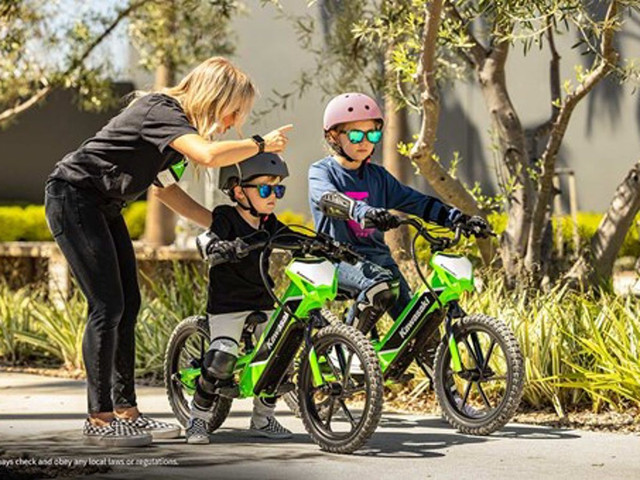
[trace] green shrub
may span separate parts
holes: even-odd
[[[23,362],[30,359],[34,351],[53,359],[64,368],[74,371],[83,369],[82,342],[87,316],[87,302],[76,285],[71,296],[56,306],[46,298],[44,290],[23,289],[15,292],[0,283],[0,358],[13,363]],[[188,316],[205,313],[207,278],[197,268],[174,262],[170,281],[154,281],[146,277],[148,288],[142,288],[142,305],[136,326],[137,349],[136,356],[137,375],[160,379],[162,372],[164,355],[170,334],[179,321]]]
[[[141,313],[136,327],[136,367],[137,375],[160,379],[162,374],[164,357],[169,337],[176,325],[183,319],[193,315],[202,314],[206,312],[207,278],[203,272],[193,265],[185,265],[173,261],[173,272],[171,276],[172,282],[160,281],[155,281],[145,276],[149,288],[143,289]]]
[[[536,290],[507,290],[498,274],[483,279],[485,285],[482,291],[463,299],[462,306],[466,311],[483,313],[503,319],[515,332],[524,356],[527,380],[523,400],[525,404],[536,409],[553,408],[561,415],[572,409],[586,407],[598,410],[607,405],[619,410],[640,404],[640,299],[632,297],[621,298],[607,292],[584,295],[559,286],[546,292]],[[6,360],[23,361],[36,358],[34,354],[49,355],[68,368],[77,369],[82,367],[82,335],[86,321],[86,300],[77,292],[59,308],[47,300],[44,293],[25,289],[16,291],[0,286],[0,356]],[[137,348],[136,367],[138,376],[160,378],[166,345],[172,330],[182,318],[204,312],[207,279],[198,268],[174,262],[171,281],[146,279],[150,286],[142,290],[143,302],[136,329]],[[417,384],[416,395],[421,394],[428,383],[419,369],[413,369]],[[416,273],[409,273],[408,278],[413,287],[419,284]],[[388,329],[389,323],[386,317],[381,326],[381,331]],[[411,272],[411,265],[400,265],[405,272]],[[344,304],[334,304],[334,309],[341,310]]]
[[[129,233],[132,239],[138,239],[144,234],[147,207],[146,201],[139,201],[129,204],[123,211],[123,215],[129,231]]]
[[[292,210],[286,210],[282,212],[277,214],[278,219],[285,225],[296,226],[304,226],[310,229],[315,230],[313,221],[303,214],[291,211]],[[309,233],[306,229],[297,229],[305,233]]]
[[[19,333],[32,332],[31,317],[32,319],[30,306],[33,302],[33,294],[29,289],[25,288],[16,291],[12,291],[6,284],[0,282],[0,357],[13,364],[28,357],[32,351],[18,338]]]
[[[48,241],[52,240],[46,221],[43,205],[13,206],[0,206],[0,241]],[[132,238],[137,240],[144,231],[146,212],[146,201],[139,201],[131,204],[122,211]]]
[[[516,334],[525,362],[526,376],[523,404],[535,409],[553,408],[561,417],[569,410],[586,407],[598,411],[606,404],[619,411],[631,405],[640,406],[640,363],[637,358],[640,347],[640,299],[633,297],[619,297],[614,294],[602,291],[595,294],[584,294],[558,286],[547,292],[536,290],[506,290],[501,276],[492,273],[489,278],[484,278],[484,287],[481,292],[468,296],[461,302],[464,310],[470,313],[484,313],[504,320]],[[422,392],[428,383],[420,369],[413,370],[417,381],[414,392]],[[410,274],[411,285],[419,285],[415,274]]]
[[[77,287],[70,298],[63,301],[62,305],[55,306],[49,301],[45,300],[45,293],[36,293],[30,306],[33,328],[33,332],[19,332],[15,335],[20,341],[47,353],[62,363],[63,367],[71,371],[83,369],[82,342],[86,321],[86,302]]]
[[[30,240],[26,235],[26,231],[25,226],[29,223],[24,213],[25,209],[19,206],[6,206],[4,207],[0,207],[0,241]]]

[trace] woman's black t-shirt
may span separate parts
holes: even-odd
[[[210,268],[207,312],[211,314],[219,314],[251,310],[270,310],[274,308],[274,303],[262,281],[259,268],[260,252],[256,250],[238,262],[221,264]],[[211,230],[223,240],[232,240],[254,234],[257,241],[266,239],[256,234],[257,230],[245,221],[235,207],[227,205],[222,205],[214,208]],[[263,223],[262,229],[267,231],[270,235],[287,227],[278,220],[275,215],[271,213]],[[273,285],[273,280],[269,276],[269,282]]]
[[[77,150],[66,155],[56,166],[50,177],[64,180],[78,187],[96,190],[104,197],[125,201],[133,200],[145,191],[154,181],[159,172],[181,161],[183,156],[169,146],[172,141],[185,134],[198,134],[196,128],[190,124],[179,102],[170,96],[158,93],[151,93],[143,96],[110,120],[96,135],[84,142]]]

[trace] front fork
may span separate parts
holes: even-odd
[[[453,331],[453,319],[465,317],[467,315],[457,302],[451,302],[447,315],[446,322],[446,333],[448,345],[452,360],[454,372],[459,373],[463,370],[461,358],[457,343]],[[478,363],[477,368],[482,370],[484,363],[484,359],[482,349],[476,332],[472,331],[469,336],[471,339],[471,347],[468,343],[466,348],[473,350],[470,354],[474,354]]]
[[[458,347],[453,330],[453,320],[457,318],[461,318],[466,315],[457,301],[453,301],[448,306],[445,324],[445,333],[453,365],[453,369],[455,373],[460,373],[462,370],[462,363]]]
[[[309,322],[309,324],[305,327],[304,338],[309,352],[308,356],[308,360],[310,365],[312,376],[312,383],[314,387],[318,387],[324,384],[325,382],[321,372],[320,366],[317,355],[315,351],[315,348],[311,340],[311,333],[313,326],[313,322]]]

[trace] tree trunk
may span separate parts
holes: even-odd
[[[145,243],[154,246],[169,245],[175,240],[175,230],[176,218],[174,212],[167,207],[154,195],[152,190],[157,187],[151,187],[147,194],[147,210],[144,237]],[[156,70],[154,90],[157,90],[174,84],[175,72],[169,61],[167,64],[159,66]]]
[[[601,282],[608,280],[611,276],[614,262],[634,219],[640,208],[640,163],[638,161],[628,173],[623,181],[618,187],[609,207],[595,234],[591,239],[589,251],[578,260],[567,275],[568,279],[582,286],[596,286]]]
[[[419,67],[419,76],[422,81],[422,122],[419,137],[410,154],[411,160],[443,201],[456,206],[467,214],[485,216],[478,206],[474,198],[457,179],[451,177],[441,164],[434,160],[433,155],[440,110],[439,96],[435,78],[436,65],[435,60],[438,32],[441,20],[443,4],[442,0],[434,0],[426,6],[426,19],[423,40],[422,55]],[[479,240],[478,244],[484,263],[488,264],[493,260],[494,252],[491,242],[487,240]]]
[[[580,101],[601,81],[606,77],[617,61],[618,55],[613,46],[613,37],[618,27],[614,21],[617,14],[617,2],[612,0],[609,4],[605,20],[606,27],[603,28],[600,40],[600,51],[594,62],[590,72],[570,94],[565,99],[557,114],[552,126],[545,150],[542,155],[537,200],[533,214],[529,235],[527,253],[525,261],[527,269],[535,275],[540,271],[542,234],[544,223],[553,199],[553,179],[557,154],[564,138],[573,112]]]
[[[505,66],[509,44],[501,43],[476,67],[476,73],[487,108],[490,113],[492,125],[498,136],[504,167],[514,188],[509,194],[507,202],[508,223],[501,239],[501,254],[507,278],[510,284],[514,284],[521,271],[522,261],[526,252],[528,234],[532,212],[533,185],[527,171],[528,163],[525,134],[517,113],[510,99],[506,84]]]
[[[406,108],[397,109],[396,100],[390,95],[385,96],[385,110],[386,114],[385,131],[385,135],[383,145],[383,164],[386,170],[390,173],[400,182],[406,184],[410,179],[405,167],[405,161],[399,152],[397,147],[399,143],[407,140],[408,124],[407,113]],[[410,252],[410,233],[407,225],[388,231],[385,235],[385,240],[390,247],[394,257],[398,260],[405,260],[409,258]]]

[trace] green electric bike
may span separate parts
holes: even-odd
[[[337,295],[337,273],[334,264],[340,261],[356,262],[359,257],[347,247],[323,235],[312,237],[287,231],[259,241],[245,237],[248,247],[244,253],[261,248],[260,269],[262,279],[277,307],[269,320],[260,312],[249,315],[245,323],[242,341],[244,349],[236,364],[234,379],[227,384],[218,386],[212,410],[213,417],[208,426],[210,433],[219,428],[228,416],[233,399],[257,396],[274,397],[290,392],[297,386],[289,381],[295,363],[298,382],[295,398],[306,430],[322,450],[338,453],[351,453],[361,447],[375,431],[381,415],[383,400],[383,382],[381,369],[374,349],[366,337],[354,328],[341,324],[330,324],[323,314],[322,308]],[[201,370],[203,359],[212,337],[207,316],[194,316],[183,320],[173,331],[167,347],[165,359],[165,383],[170,405],[179,422],[186,427],[189,417],[190,405]],[[294,257],[284,271],[290,282],[282,298],[275,296],[270,285],[265,253],[273,249],[290,250]],[[328,403],[342,414],[328,420],[320,413]],[[267,320],[265,329],[255,344],[253,338],[256,325]],[[357,380],[352,379],[350,363],[361,365]],[[209,257],[210,264],[221,263],[225,259]]]
[[[503,427],[514,415],[522,396],[525,374],[522,355],[514,334],[503,321],[480,314],[466,314],[458,302],[463,294],[474,291],[474,277],[472,263],[463,256],[444,253],[446,249],[458,244],[462,235],[483,235],[488,233],[466,230],[464,224],[456,227],[454,237],[435,237],[417,219],[397,217],[399,225],[410,225],[416,229],[411,251],[415,268],[424,284],[416,291],[411,301],[382,338],[372,334],[372,343],[380,362],[386,384],[403,383],[414,377],[406,371],[414,361],[434,388],[445,419],[461,432],[474,435],[487,435]],[[320,206],[326,215],[346,220],[352,218],[352,200],[337,193],[323,197]],[[430,275],[426,278],[422,272],[416,252],[416,242],[421,236],[431,245]],[[296,412],[297,401],[293,392],[284,397],[289,406]],[[320,413],[326,417],[329,413],[326,408]],[[354,298],[344,291],[343,298]]]

